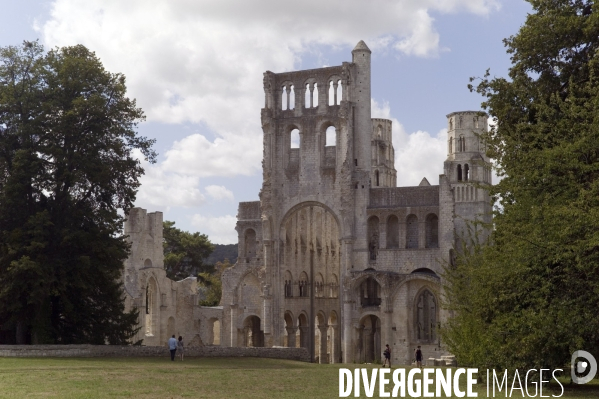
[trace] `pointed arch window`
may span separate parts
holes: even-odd
[[[415,327],[416,329],[415,334],[418,342],[425,343],[432,343],[436,341],[437,335],[437,301],[433,294],[426,288],[418,297],[416,301],[415,317],[416,319]]]

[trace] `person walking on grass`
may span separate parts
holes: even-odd
[[[390,348],[388,344],[386,344],[386,348],[384,352],[383,351],[384,356],[384,360],[383,367],[388,364],[388,367],[391,368],[391,353]]]
[[[175,356],[177,348],[177,341],[174,334],[172,337],[168,340],[168,344],[171,356],[171,361],[174,361]]]
[[[415,351],[415,357],[417,365],[417,367],[422,369],[422,363],[423,357],[421,349],[421,345],[420,347],[419,345]]]
[[[184,353],[184,345],[182,336],[179,336],[177,343],[177,351],[178,349],[180,353],[180,357],[181,361],[183,361]]]

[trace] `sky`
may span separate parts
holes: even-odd
[[[262,135],[259,112],[264,105],[263,71],[281,72],[337,65],[351,60],[351,51],[359,40],[364,40],[372,51],[372,117],[392,119],[398,186],[416,186],[424,177],[436,185],[446,157],[446,115],[454,111],[479,110],[482,97],[468,90],[469,77],[481,77],[489,67],[492,76],[507,76],[511,61],[501,40],[517,33],[531,9],[527,2],[515,0],[235,0],[21,0],[5,2],[0,19],[0,46],[18,45],[24,40],[39,40],[46,48],[82,44],[94,51],[109,71],[123,73],[127,78],[128,95],[144,110],[147,119],[137,127],[140,135],[156,139],[155,149],[159,154],[158,163],[148,164],[141,159],[145,170],[135,204],[151,212],[160,211],[183,230],[207,234],[213,243],[226,244],[238,242],[235,227],[238,201],[257,201],[261,185]]]

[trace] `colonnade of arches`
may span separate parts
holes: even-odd
[[[439,312],[438,300],[432,289],[425,285],[421,286],[413,295],[412,299],[407,302],[408,310],[407,315],[409,319],[391,321],[391,317],[386,320],[387,325],[380,317],[386,316],[381,308],[382,296],[382,286],[374,276],[369,276],[356,283],[354,291],[359,297],[359,304],[362,315],[354,331],[355,346],[353,360],[359,363],[365,363],[380,362],[384,345],[392,342],[382,342],[383,339],[391,340],[392,334],[391,329],[396,327],[405,331],[409,340],[415,344],[429,345],[438,344]],[[436,274],[428,269],[420,269],[416,272],[434,275]]]
[[[337,363],[341,361],[340,356],[340,332],[339,319],[336,311],[331,311],[327,314],[323,311],[318,311],[313,321],[314,325],[314,349],[315,361],[319,363]],[[285,329],[284,346],[289,347],[303,347],[310,350],[310,321],[307,312],[301,312],[296,319],[291,311],[286,311],[284,315]]]
[[[324,94],[326,105],[331,106],[340,105],[343,97],[343,81],[338,77],[334,76],[328,79],[328,85],[320,84],[310,79],[303,85],[303,108],[316,108],[319,104],[319,93]],[[282,83],[281,90],[281,110],[292,110],[296,108],[296,99],[295,84],[290,82]],[[302,100],[301,92],[298,100]]]
[[[415,214],[411,214],[406,217],[405,222],[404,241],[400,243],[400,227],[399,218],[395,215],[388,215],[386,222],[386,237],[385,248],[401,248],[412,249],[421,247],[420,242],[419,223],[418,218]],[[439,244],[438,231],[438,216],[433,213],[428,213],[425,218],[424,229],[425,227],[424,248],[438,248]],[[380,237],[380,222],[378,216],[371,216],[368,220],[368,236],[370,255],[370,260],[376,260],[378,250],[381,246]]]

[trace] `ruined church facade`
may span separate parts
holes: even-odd
[[[391,346],[394,364],[411,363],[414,347],[422,346],[425,357],[439,357],[444,351],[437,330],[450,317],[440,305],[442,290],[441,273],[468,229],[467,221],[477,219],[490,222],[491,204],[485,186],[491,184],[491,167],[478,135],[487,127],[486,115],[476,111],[456,112],[447,115],[448,127],[447,157],[437,185],[432,185],[425,179],[416,187],[396,187],[402,180],[395,170],[391,120],[371,118],[371,52],[362,40],[352,51],[352,61],[338,66],[310,70],[264,74],[265,105],[261,112],[263,134],[263,184],[258,201],[239,203],[237,229],[239,240],[238,262],[223,274],[220,344],[228,346],[305,346],[315,361],[323,362],[378,362],[386,343]]]

